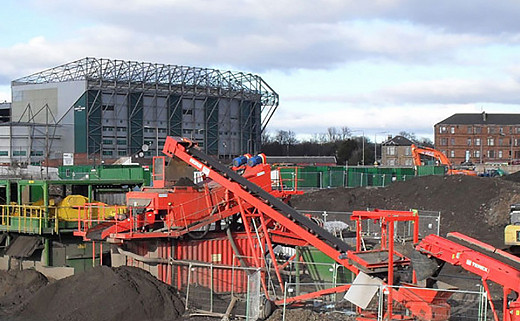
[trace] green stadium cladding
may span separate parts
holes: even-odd
[[[85,58],[12,81],[12,122],[33,123],[41,131],[45,128],[45,142],[39,141],[45,147],[37,148],[38,140],[30,142],[33,146],[24,146],[18,149],[28,148],[29,154],[33,150],[44,149],[44,155],[58,159],[64,153],[84,154],[86,158],[112,159],[135,155],[143,145],[149,145],[147,156],[160,155],[166,136],[180,136],[189,138],[196,142],[209,154],[224,158],[229,158],[246,153],[256,153],[260,147],[262,133],[279,104],[279,97],[261,77],[249,73],[224,71],[213,69],[142,62],[92,58]],[[11,145],[24,144],[12,140]]]

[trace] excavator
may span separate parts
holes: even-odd
[[[440,164],[446,166],[448,175],[462,175],[477,176],[477,172],[473,170],[463,169],[457,169],[453,168],[453,165],[446,155],[438,150],[428,147],[419,147],[413,144],[411,146],[412,155],[414,160],[414,165],[418,166],[422,165],[421,159],[421,155],[423,155],[435,158]]]

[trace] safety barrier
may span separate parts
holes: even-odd
[[[217,316],[221,317],[231,313],[235,316],[252,320],[256,320],[259,316],[259,312],[261,288],[261,269],[236,266],[224,266],[216,264],[197,262],[183,262],[173,261],[173,279],[177,288],[184,294],[185,303],[185,307],[191,316]],[[223,273],[229,274],[230,277],[225,280],[220,279],[216,276]],[[226,281],[226,285],[221,283]]]
[[[0,205],[1,230],[30,234],[58,233],[59,223],[59,219],[56,217],[49,217],[49,212],[51,212],[53,208],[49,207],[30,205],[20,205],[13,204],[9,205]]]
[[[387,285],[322,283],[321,288],[330,289],[342,285],[351,290],[366,293],[368,288],[373,288],[374,294],[363,311],[364,315],[377,320],[384,320],[389,316],[385,316],[389,293],[405,293],[409,295],[407,304],[424,307],[422,317],[426,320],[445,320],[470,321],[484,321],[493,319],[492,313],[488,313],[489,306],[487,294],[483,290],[477,291],[426,288],[403,286],[388,287]],[[346,290],[342,292],[321,296],[312,300],[313,310],[325,315],[358,315],[357,306],[345,299]],[[311,291],[317,287],[315,283],[288,283],[284,284],[287,289],[284,296],[282,312],[282,320],[292,313],[290,305],[290,298],[297,295],[297,287],[302,291]],[[393,304],[393,312],[394,318],[408,318],[412,315],[405,306],[398,304]],[[416,296],[415,293],[421,293],[421,296]]]
[[[440,231],[440,226],[441,212],[435,211],[418,210],[417,212],[420,218],[419,221],[419,236],[423,237],[427,235],[434,234],[439,235]],[[326,211],[322,211],[300,210],[301,213],[309,214],[325,223],[326,222],[340,221],[347,225],[343,227],[351,231],[355,231],[355,227],[350,219],[352,212]],[[396,222],[395,230],[395,237],[396,241],[402,241],[411,240],[413,231],[413,222]],[[370,220],[364,220],[362,223],[363,234],[368,237],[378,238],[380,229],[379,222],[375,222]],[[343,235],[337,231],[331,230],[332,233],[341,238]],[[366,209],[370,211],[374,209]]]
[[[299,190],[306,190],[323,189],[339,187],[385,187],[396,181],[406,181],[417,176],[413,174],[407,174],[385,173],[381,174],[377,173],[352,172],[344,171],[316,172],[301,171],[297,172],[282,172],[274,182],[281,189],[290,190],[297,186]]]

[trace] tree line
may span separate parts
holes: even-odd
[[[329,127],[325,133],[319,133],[313,134],[310,138],[301,140],[297,138],[296,133],[290,130],[279,130],[273,133],[265,132],[262,135],[262,152],[270,156],[336,156],[337,163],[341,165],[362,165],[363,161],[365,165],[372,165],[376,160],[380,162],[381,154],[381,144],[377,144],[368,137],[361,135],[353,135],[354,131],[345,126],[343,127]],[[417,138],[414,133],[410,133],[402,130],[399,134],[409,139],[417,145],[433,147],[431,140],[427,138]]]

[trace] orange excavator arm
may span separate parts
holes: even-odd
[[[441,165],[446,165],[450,170],[452,166],[452,164],[448,158],[441,152],[432,148],[426,147],[418,147],[412,143],[411,147],[412,153],[412,157],[413,155],[415,165],[420,166],[421,164],[420,155],[424,155],[432,157],[436,159],[440,162]]]
[[[414,161],[414,165],[418,166],[422,166],[421,159],[421,155],[425,155],[434,158],[439,161],[440,164],[446,166],[448,175],[459,174],[464,175],[477,176],[477,174],[474,170],[458,169],[453,169],[452,163],[445,154],[435,149],[427,147],[419,147],[412,143],[411,148],[412,154]]]

